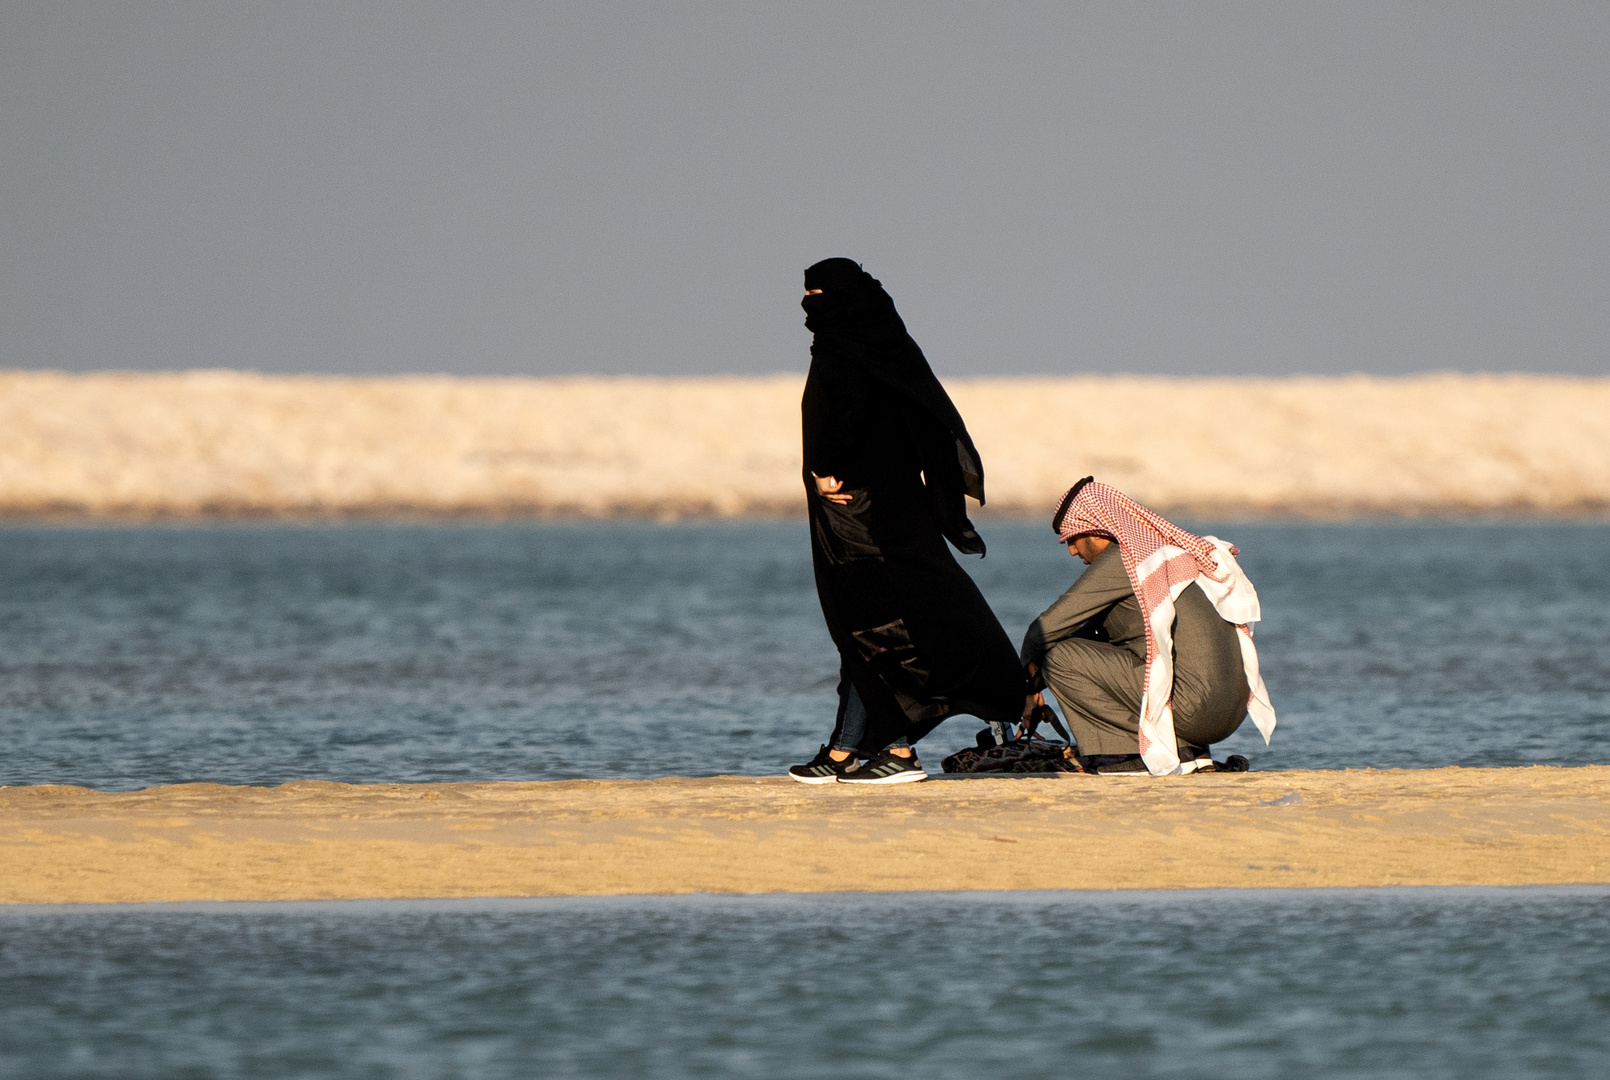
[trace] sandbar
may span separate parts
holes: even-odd
[[[798,417],[803,375],[664,379],[641,377],[504,378],[276,376],[226,371],[79,374],[0,371],[0,517],[149,518],[525,515],[574,517],[804,515]],[[1610,505],[1610,378],[1438,373],[1401,377],[1175,379],[1129,376],[946,379],[988,468],[988,513],[1047,515],[1069,483],[1090,472],[1155,508],[1201,515],[1605,515]]]
[[[359,899],[934,890],[1058,890],[1610,883],[1610,766],[1523,768],[1258,772],[1158,779],[1075,776],[947,778],[895,787],[803,786],[782,778],[733,777],[393,785],[300,781],[272,787],[183,784],[115,794],[59,785],[0,788],[0,903]]]

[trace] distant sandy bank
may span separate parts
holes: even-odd
[[[158,517],[356,515],[775,515],[801,512],[798,402],[802,377],[665,379],[637,378],[516,379],[272,377],[221,371],[162,374],[0,373],[0,516]],[[1044,378],[948,380],[986,461],[990,511],[1045,513],[1068,483],[1089,472],[1160,508],[1206,514],[1602,514],[1610,507],[1610,379],[1431,375],[1407,378],[1265,379]]]
[[[114,795],[57,786],[0,789],[0,903],[27,903],[862,891],[1562,884],[1610,883],[1610,766],[1226,774],[1156,780],[1088,777],[956,779],[893,788],[807,787],[782,779],[738,778],[364,786],[309,781],[268,788],[191,784]]]

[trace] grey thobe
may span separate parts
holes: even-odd
[[[1081,754],[1139,754],[1138,731],[1146,652],[1144,622],[1116,542],[1100,553],[1066,592],[1031,625],[1022,644],[1020,660],[1037,668],[1033,689],[1048,686],[1059,702]],[[1231,735],[1244,719],[1250,694],[1235,626],[1220,617],[1202,590],[1194,583],[1183,590],[1175,601],[1173,711],[1180,758],[1186,760],[1207,756],[1206,747]]]

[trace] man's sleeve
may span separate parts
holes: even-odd
[[[1029,626],[1020,651],[1020,658],[1025,667],[1032,662],[1040,672],[1034,679],[1036,691],[1041,688],[1045,653],[1050,646],[1068,638],[1091,618],[1134,593],[1117,545],[1113,544],[1094,560],[1064,593]]]

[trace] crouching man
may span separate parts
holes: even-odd
[[[1267,742],[1277,721],[1258,669],[1250,625],[1260,619],[1258,596],[1234,559],[1239,550],[1216,538],[1190,534],[1109,486],[1087,477],[1064,494],[1052,521],[1061,541],[1088,566],[1071,587],[1029,627],[1019,654],[1031,683],[1024,718],[1043,700],[1039,692],[1048,687],[1060,705],[1085,768],[1100,773],[1177,774],[1215,768],[1208,747],[1230,736],[1249,713]]]

